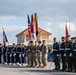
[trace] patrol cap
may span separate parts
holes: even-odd
[[[41,41],[38,41],[38,43],[41,43]]]
[[[61,39],[64,39],[66,37],[61,37]]]
[[[70,35],[65,36],[68,37],[70,37]]]
[[[71,39],[74,39],[76,37],[71,37]]]
[[[30,41],[30,43],[33,43],[33,41]]]
[[[53,40],[56,40],[56,38],[55,36]]]
[[[41,41],[44,42],[46,42],[46,40]]]

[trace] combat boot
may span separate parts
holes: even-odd
[[[48,65],[44,65],[40,68],[46,68],[47,66]]]

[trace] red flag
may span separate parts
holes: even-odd
[[[38,36],[38,22],[37,13],[35,13],[35,17],[36,27],[36,36]]]
[[[68,32],[67,21],[66,22],[66,36],[70,35],[69,34]]]

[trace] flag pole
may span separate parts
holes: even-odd
[[[70,24],[70,14],[69,17],[69,35],[71,36]]]
[[[3,32],[4,30],[4,28],[2,27]],[[2,37],[3,39],[3,34]],[[4,46],[4,41],[3,44]]]

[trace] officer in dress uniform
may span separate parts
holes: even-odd
[[[1,60],[2,64],[6,63],[4,61],[4,55],[5,57],[4,50],[4,46],[2,46],[1,56]]]
[[[22,60],[22,64],[26,63],[25,62],[26,52],[26,45],[25,47],[23,43],[21,49],[22,47],[22,54],[21,52]]]
[[[42,61],[43,65],[42,68],[43,68],[47,67],[47,63],[48,53],[48,46],[46,44],[46,40],[41,41],[43,42],[41,47],[42,55]]]
[[[74,72],[76,72],[76,37],[74,38],[75,42],[73,44],[73,55],[74,67]]]
[[[21,67],[21,60],[22,62],[21,55],[21,44],[18,44],[17,49],[17,53],[16,57],[17,65],[20,65]]]
[[[67,69],[68,72],[72,71],[72,62],[70,58],[72,57],[72,42],[70,40],[70,36],[68,36],[70,35],[66,36],[66,54],[67,64],[68,68],[67,66],[68,70]]]
[[[10,45],[10,63],[8,64],[12,65],[13,62],[12,59],[13,47],[13,45]]]
[[[4,64],[7,64],[7,47],[5,46],[3,46],[3,54],[4,60]]]
[[[73,73],[74,69],[74,65],[73,56],[73,45],[75,41],[74,42],[74,37],[71,37],[71,40],[72,44],[71,44],[72,56],[70,57],[71,65],[71,70]]]
[[[62,41],[60,45],[60,51],[62,62],[62,70],[60,71],[65,71],[66,69],[66,58],[65,53],[66,55],[65,46],[65,37],[61,37],[61,41]]]
[[[2,49],[2,44],[0,44],[0,63],[1,65],[1,61]]]
[[[7,46],[7,61],[8,65],[10,62],[10,58],[11,50],[10,46]]]
[[[16,60],[17,48],[15,44],[13,42],[12,54],[12,64],[15,65],[16,64]]]
[[[60,70],[60,64],[59,51],[59,44],[56,40],[56,38],[52,39],[54,40],[53,47],[53,53],[54,57],[55,69],[53,70]]]
[[[41,45],[41,41],[38,41],[37,52],[38,64],[39,64],[38,69],[40,67],[41,69],[42,65],[42,56]]]

